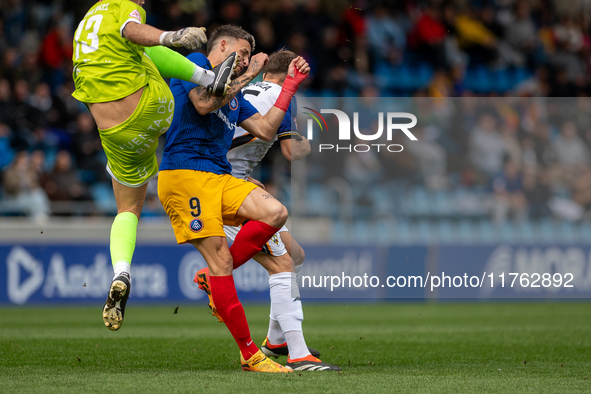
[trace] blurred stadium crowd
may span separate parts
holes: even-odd
[[[379,127],[377,113],[393,108],[416,115],[419,124],[411,130],[419,141],[410,141],[402,132],[394,133],[392,141],[336,140],[335,133],[315,133],[313,147],[338,145],[341,151],[331,148],[310,156],[305,183],[298,179],[291,183],[296,200],[291,203],[298,215],[325,216],[341,222],[344,233],[354,225],[358,229],[351,232],[351,240],[355,239],[354,234],[396,234],[408,238],[408,232],[419,240],[449,238],[454,233],[463,239],[498,240],[496,231],[511,240],[531,241],[547,236],[572,241],[591,235],[591,98],[504,97],[438,98],[419,97],[405,98],[326,98],[312,98],[303,104],[315,107],[340,109],[348,113],[357,112],[360,133],[368,135],[374,134]],[[369,149],[369,144],[378,142],[403,145],[404,151],[391,153],[385,147]],[[335,116],[325,115],[330,130],[338,130]],[[349,154],[349,144],[358,147],[357,153]],[[304,115],[297,123],[304,124],[306,120]]]
[[[391,187],[398,197],[389,200],[390,213],[413,220],[430,220],[471,211],[493,223],[554,218],[582,222],[591,208],[591,100],[586,98],[591,92],[591,6],[584,2],[563,2],[548,0],[385,1],[263,0],[224,1],[202,0],[147,0],[148,23],[168,31],[186,26],[206,26],[210,32],[218,25],[228,23],[240,25],[255,35],[258,51],[270,53],[284,46],[306,58],[313,69],[301,93],[311,97],[467,97],[446,102],[418,100],[416,110],[433,119],[419,131],[420,148],[395,155],[359,155],[343,163],[342,178],[351,184],[367,180]],[[0,212],[6,215],[30,215],[42,220],[51,214],[78,215],[112,214],[115,208],[96,125],[84,106],[70,96],[74,88],[71,78],[72,36],[77,24],[93,1],[4,0],[0,5],[0,166],[1,170]],[[256,174],[269,184],[286,185],[278,150],[273,150]],[[361,213],[366,205],[380,213],[380,198],[360,194],[350,201]],[[540,100],[467,99],[471,97],[581,97],[570,101]],[[144,214],[162,214],[152,186]],[[309,198],[331,192],[320,184],[316,193],[312,176]],[[314,201],[303,215],[315,216]],[[450,209],[454,203],[465,208]]]

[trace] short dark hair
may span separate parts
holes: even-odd
[[[269,60],[265,68],[264,73],[269,74],[276,74],[280,75],[283,74],[287,74],[289,66],[293,59],[294,59],[298,56],[294,52],[284,49],[282,49],[276,52],[275,52],[270,55]]]
[[[251,49],[251,53],[254,52],[255,46],[255,40],[253,36],[242,28],[243,27],[232,25],[222,25],[213,31],[208,40],[207,47],[207,54],[209,55],[214,46],[223,38],[243,39],[249,42]]]

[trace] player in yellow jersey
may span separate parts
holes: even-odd
[[[221,97],[228,91],[232,75],[240,61],[240,55],[233,53],[212,71],[201,68],[167,47],[184,47],[193,51],[207,41],[204,29],[191,27],[172,32],[165,32],[145,24],[146,14],[143,8],[144,0],[101,0],[90,9],[79,24],[74,36],[73,77],[76,88],[73,96],[87,105],[96,122],[108,161],[107,170],[113,178],[113,186],[118,212],[111,229],[110,245],[114,276],[103,310],[103,321],[110,330],[119,330],[123,321],[125,306],[131,289],[130,266],[135,246],[137,224],[144,203],[148,181],[158,173],[158,165],[155,153],[159,136],[168,130],[173,118],[174,104],[172,93],[162,77],[172,77],[189,81],[206,87],[211,94]]]

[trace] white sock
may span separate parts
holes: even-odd
[[[291,358],[300,358],[310,354],[307,348],[303,335],[302,330],[303,312],[301,302],[298,298],[293,297],[292,290],[293,283],[292,280],[293,276],[291,272],[285,272],[269,276],[269,281],[271,300],[271,306],[274,317],[278,322],[284,334],[288,347]]]
[[[307,347],[302,331],[289,331],[284,333],[288,346],[290,359],[297,359],[305,357],[311,354],[310,353]]]
[[[215,75],[213,71],[207,70],[197,66],[191,79],[191,83],[192,82],[201,86],[206,87],[212,84],[215,80]]]
[[[114,275],[113,279],[117,277],[120,273],[125,272],[130,273],[130,263],[123,261],[122,261],[113,265]]]
[[[280,345],[285,343],[286,339],[279,323],[273,316],[270,316],[269,327],[267,336],[269,344],[276,345]]]
[[[276,317],[273,306],[273,304],[271,301],[269,320],[269,326],[267,336],[269,343],[273,345],[280,345],[286,343],[286,340],[280,325]]]

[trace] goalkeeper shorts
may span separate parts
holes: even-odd
[[[139,187],[145,184],[152,178],[158,174],[158,163],[155,155],[159,136],[166,132],[170,126],[173,118],[174,106],[174,99],[169,87],[161,77],[150,77],[149,83],[145,86],[139,103],[133,114],[124,123],[108,129],[99,130],[101,141],[108,160],[107,170],[114,179],[125,186],[134,187]]]

